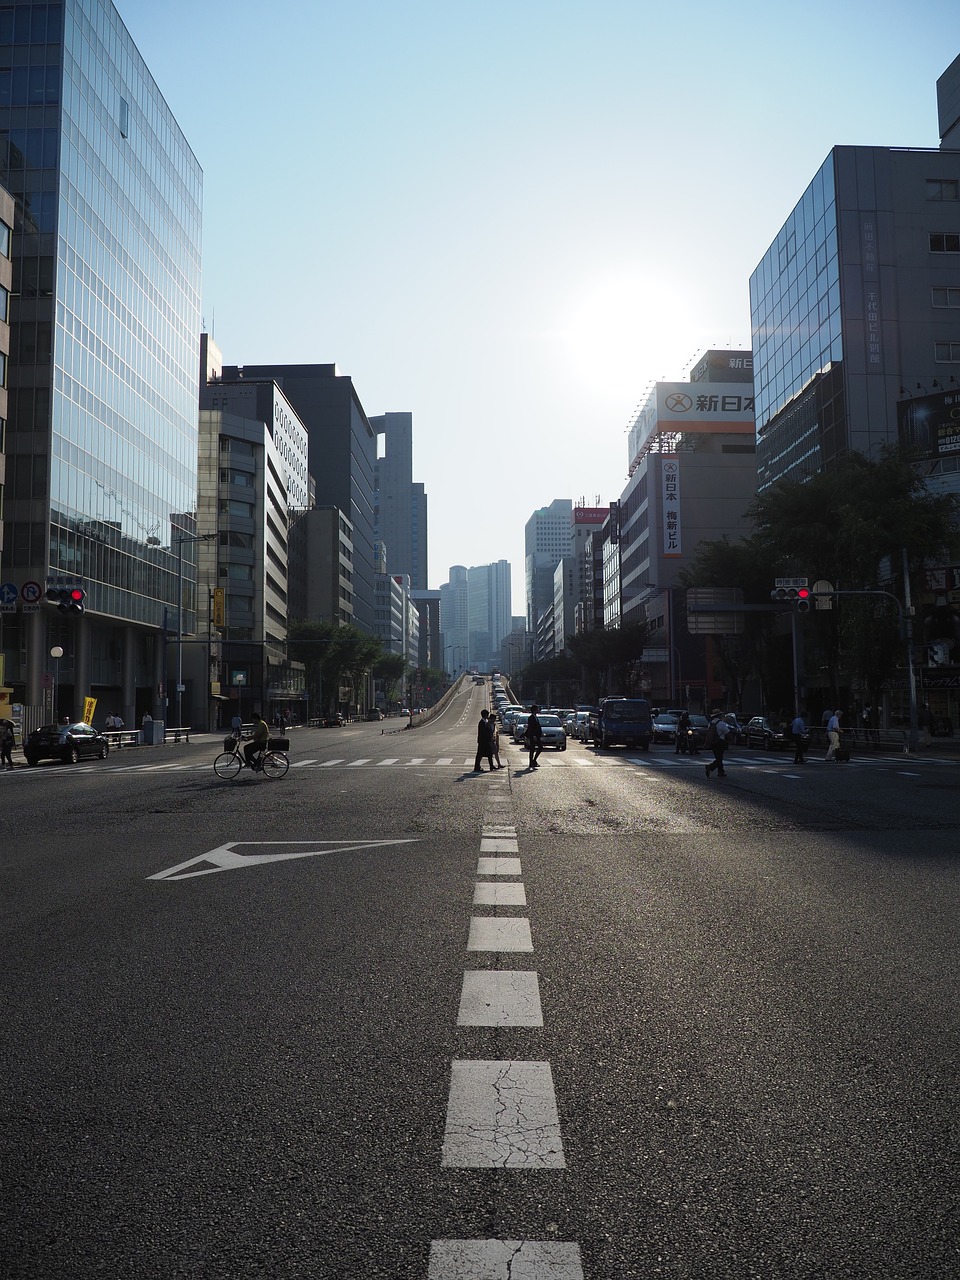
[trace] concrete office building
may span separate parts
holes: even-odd
[[[281,449],[266,421],[216,408],[200,410],[199,484],[197,518],[199,601],[197,632],[201,642],[186,641],[182,661],[185,688],[181,697],[185,723],[201,727],[217,727],[219,703],[227,703],[218,723],[227,724],[238,709],[248,721],[256,709],[268,717],[278,708],[301,702],[304,681],[289,668],[286,660],[288,549],[287,491],[281,477],[284,465]],[[222,591],[222,617],[217,617],[217,591]],[[211,648],[201,644],[205,635],[211,639]]]
[[[749,352],[714,352],[696,367],[704,381],[655,383],[629,433],[629,484],[620,497],[618,515],[621,625],[648,622],[654,626],[654,642],[643,658],[650,671],[652,697],[661,702],[676,699],[680,686],[699,689],[700,698],[706,697],[710,673],[705,671],[703,647],[696,639],[678,654],[680,629],[675,589],[678,572],[691,563],[700,542],[727,536],[735,538],[746,532],[744,516],[756,492],[755,431]]]
[[[162,627],[175,621],[183,588],[186,626],[193,627],[195,523],[197,480],[197,338],[200,328],[201,169],[111,0],[64,0],[0,8],[0,179],[17,201],[11,336],[18,364],[11,368],[6,440],[5,577],[21,589],[22,609],[4,618],[3,651],[16,702],[40,706],[53,646],[59,646],[59,714],[80,715],[87,695],[97,696],[97,722],[114,709],[131,725],[148,708],[155,717],[167,714],[156,695],[166,687]],[[36,586],[81,588],[85,593],[85,614],[66,617],[47,603],[32,604]]]
[[[436,589],[412,591],[413,602],[419,613],[418,635],[419,643],[417,664],[421,669],[444,670],[444,665],[441,640],[440,605],[440,592]]]
[[[899,404],[919,395],[960,388],[960,58],[938,82],[941,149],[835,146],[811,182],[751,276],[750,297],[755,367],[758,484],[761,492],[780,479],[798,479],[831,468],[851,450],[875,458],[881,446],[897,442]],[[951,468],[956,461],[947,450],[942,456]]]
[[[352,526],[344,513],[335,507],[316,507],[296,517],[291,526],[291,546],[295,541],[299,548],[297,559],[306,566],[302,582],[302,597],[297,612],[289,616],[314,622],[335,622],[344,626],[353,624],[353,559]]]
[[[377,461],[375,475],[376,535],[386,544],[388,572],[408,575],[414,591],[426,590],[428,578],[427,515],[427,497],[422,484],[413,482],[413,418],[410,412],[390,412],[368,418],[371,428],[383,440],[384,453]]]
[[[375,538],[374,490],[377,440],[350,376],[341,375],[335,364],[287,365],[248,365],[223,367],[222,377],[225,382],[271,380],[277,384],[308,432],[308,469],[313,481],[317,506],[336,507],[346,515],[353,532],[353,624],[371,635],[375,630],[374,542]]]

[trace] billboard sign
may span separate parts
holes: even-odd
[[[901,444],[920,450],[924,459],[933,460],[960,454],[960,394],[954,390],[898,401],[898,433]]]

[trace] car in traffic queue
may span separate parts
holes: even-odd
[[[745,740],[745,725],[740,722],[735,712],[729,712],[724,714],[723,718],[730,727],[731,732],[728,738],[728,742],[735,744],[742,744]]]
[[[567,750],[567,736],[559,716],[551,714],[538,714],[538,719],[541,727],[543,747],[552,747],[559,751]]]
[[[788,725],[763,716],[755,716],[747,722],[744,731],[744,738],[747,746],[756,746],[768,751],[793,748],[793,742]]]
[[[35,766],[43,759],[56,759],[68,764],[76,764],[82,759],[98,758],[106,759],[109,753],[109,741],[103,734],[87,724],[79,722],[65,725],[50,724],[40,727],[29,734],[23,746],[23,753],[28,765]]]
[[[516,715],[511,719],[510,726],[510,733],[514,742],[521,742],[530,713],[528,712],[523,712]]]
[[[652,720],[650,704],[645,698],[613,697],[604,698],[600,703],[597,715],[590,714],[594,747],[604,749],[617,745],[621,745],[645,751],[649,749],[652,733]]]
[[[675,744],[680,715],[677,711],[668,710],[659,712],[652,720],[652,739],[653,743]]]
[[[577,709],[577,721],[574,736],[582,743],[589,743],[591,740],[591,715],[596,713],[597,708],[582,707]]]

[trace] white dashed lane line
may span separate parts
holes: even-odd
[[[566,1168],[551,1063],[514,1059],[494,1060],[461,1058],[453,1061],[441,1157],[443,1169],[491,1168],[544,1170]],[[491,907],[499,914],[471,916],[466,950],[505,957],[534,951],[529,917],[508,913],[527,906],[516,827],[513,823],[509,784],[502,780],[491,791],[485,810],[475,876],[472,907]],[[584,1280],[579,1245],[569,1241],[440,1239],[431,1241],[428,1280]],[[539,1028],[544,1025],[537,972],[505,968],[464,971],[457,1022],[459,1027]]]

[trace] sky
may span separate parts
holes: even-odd
[[[803,6],[764,0],[721,6],[701,0],[339,0],[163,0],[115,0],[117,8],[204,171],[203,318],[228,363],[333,363],[352,379],[367,414],[410,410],[414,424],[414,475],[429,495],[429,587],[446,582],[450,566],[511,562],[514,614],[524,614],[524,527],[532,511],[559,497],[605,505],[620,495],[627,478],[627,430],[653,381],[685,379],[697,357],[710,347],[750,349],[749,276],[834,144],[937,148],[936,80],[960,52],[956,0],[808,0]]]

